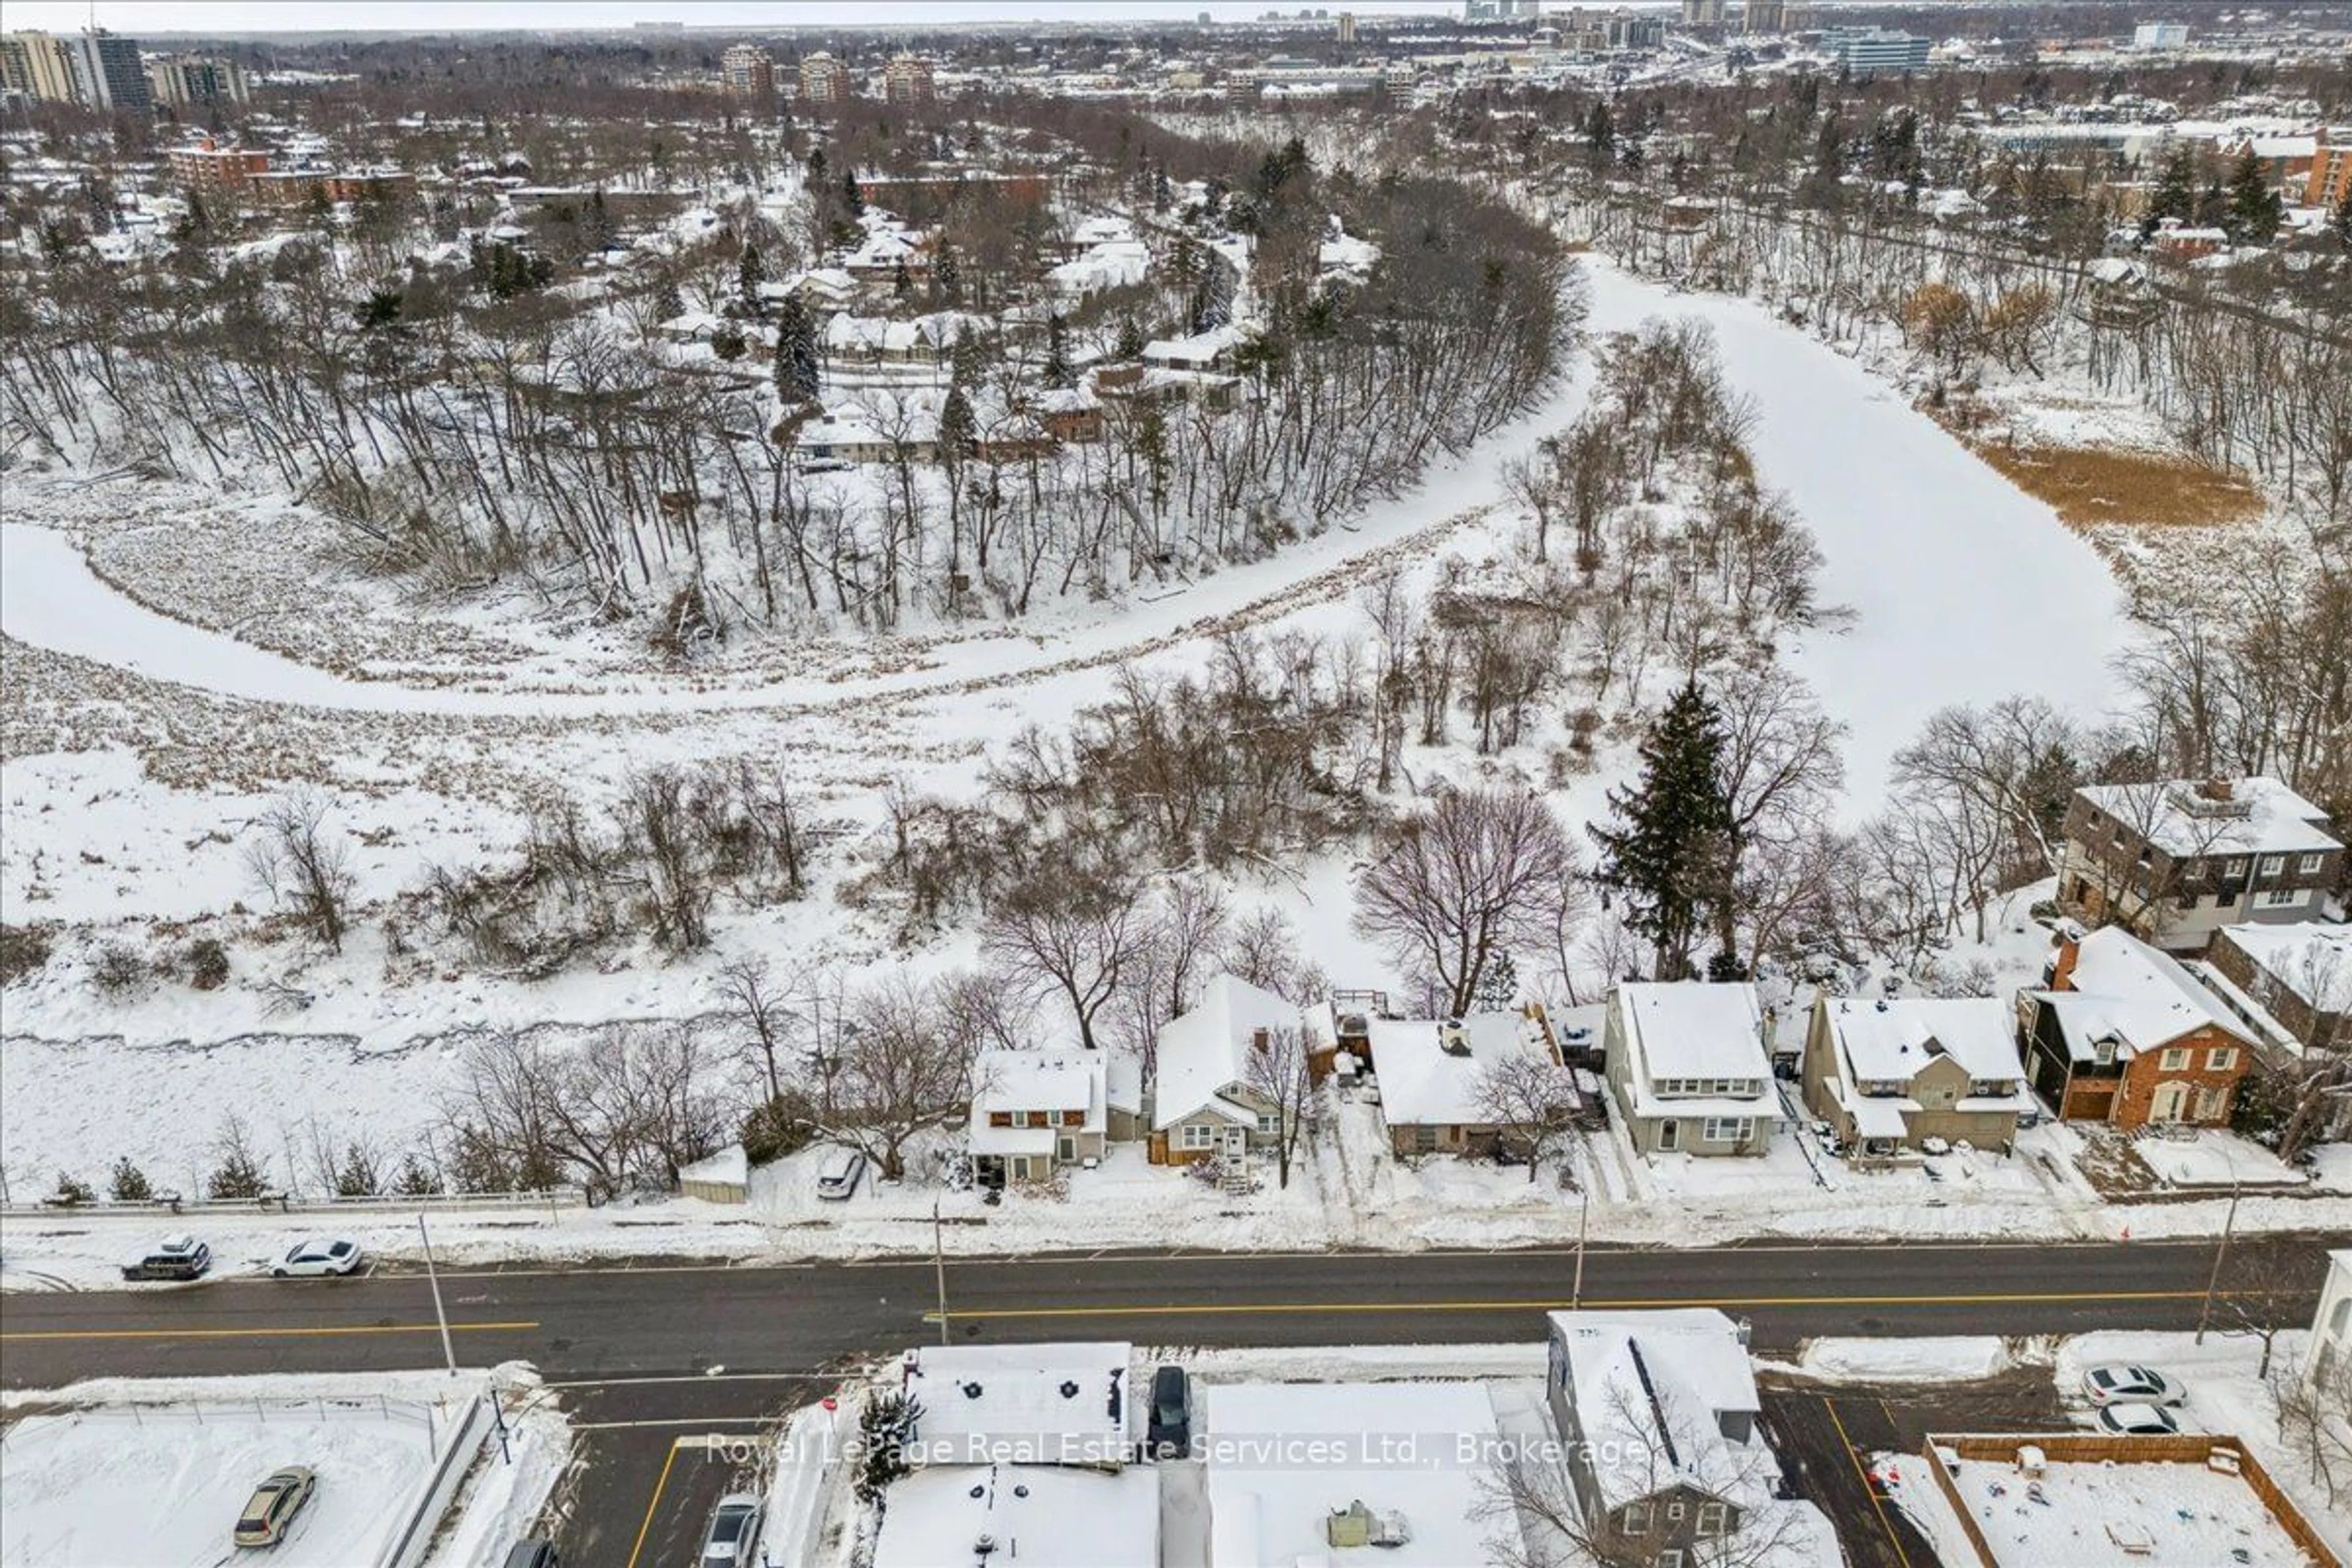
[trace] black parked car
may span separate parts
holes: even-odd
[[[1192,1452],[1192,1415],[1188,1377],[1181,1366],[1163,1365],[1157,1369],[1152,1384],[1146,1447],[1152,1457],[1161,1458],[1187,1458]]]
[[[208,1245],[184,1234],[164,1237],[155,1248],[121,1270],[127,1280],[166,1280],[185,1281],[199,1279],[208,1271],[212,1258]]]

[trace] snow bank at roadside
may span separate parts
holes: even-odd
[[[1855,1382],[1922,1383],[1972,1380],[1991,1376],[2012,1364],[2004,1341],[1990,1335],[1939,1338],[1895,1339],[1825,1338],[1805,1342],[1795,1369],[1831,1381]]]

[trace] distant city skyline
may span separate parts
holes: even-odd
[[[1301,3],[1269,4],[1267,0],[688,0],[666,5],[656,0],[337,0],[331,5],[312,0],[100,0],[94,7],[98,26],[125,34],[228,36],[310,32],[574,31],[631,28],[638,23],[681,23],[689,27],[751,31],[832,26],[893,27],[1001,23],[1184,22],[1205,13],[1222,23],[1254,21],[1270,10],[1295,15]],[[67,33],[89,26],[94,9],[86,0],[10,0],[7,26]],[[1305,0],[1305,8],[1377,16],[1459,16],[1462,0]],[[1674,0],[1631,0],[1635,5],[1670,5]]]

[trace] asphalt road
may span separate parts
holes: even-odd
[[[568,1561],[589,1567],[687,1561],[709,1508],[737,1475],[727,1456],[694,1446],[706,1434],[759,1431],[832,1383],[839,1368],[939,1336],[936,1277],[930,1261],[899,1259],[753,1268],[716,1265],[444,1273],[441,1287],[460,1363],[530,1361],[558,1388],[581,1431],[583,1458],[562,1531]],[[1543,1311],[1570,1305],[1576,1274],[1571,1249],[1388,1254],[1089,1254],[949,1262],[950,1329],[956,1338],[1005,1341],[1116,1338],[1148,1346],[1529,1342],[1541,1338]],[[1769,1244],[1696,1249],[1591,1249],[1584,1262],[1581,1301],[1591,1307],[1712,1305],[1750,1321],[1759,1352],[1785,1352],[1817,1334],[2074,1333],[2095,1328],[2192,1328],[2214,1256],[2210,1240],[2115,1244]],[[443,1358],[427,1282],[421,1274],[383,1273],[351,1280],[225,1280],[186,1287],[0,1296],[0,1385],[50,1388],[83,1378],[433,1367]],[[2274,1249],[2295,1258],[2299,1285],[2263,1304],[2279,1321],[2305,1321],[2314,1309],[2326,1237],[2240,1240],[2232,1275]]]
[[[1149,1345],[1534,1341],[1543,1310],[1570,1305],[1575,1266],[1570,1249],[1496,1252],[1055,1255],[949,1263],[950,1318],[958,1335],[995,1340],[1118,1338]],[[2033,1333],[2192,1326],[2213,1256],[2210,1241],[2111,1244],[1766,1245],[1678,1250],[1592,1249],[1586,1258],[1581,1299],[1590,1306],[1712,1305],[1749,1319],[1763,1350],[1821,1334]],[[934,1268],[927,1259],[756,1267],[703,1266],[444,1274],[442,1289],[460,1362],[530,1361],[558,1382],[710,1372],[804,1372],[936,1336]],[[0,1384],[44,1388],[90,1376],[154,1376],[434,1366],[442,1359],[430,1296],[422,1275],[382,1274],[352,1280],[257,1281],[0,1298]],[[2273,1302],[2284,1320],[2306,1317],[2315,1301],[2322,1241],[2310,1236],[2236,1243],[2240,1266],[2271,1247],[2310,1257],[2309,1285]]]

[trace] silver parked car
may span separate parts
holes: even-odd
[[[699,1561],[700,1568],[743,1568],[751,1563],[765,1510],[759,1498],[751,1494],[731,1494],[721,1498],[714,1511]]]
[[[2176,1382],[2153,1370],[2138,1366],[2116,1364],[2092,1367],[2084,1373],[2084,1389],[2093,1405],[2105,1406],[2123,1401],[2168,1406],[2182,1404],[2187,1397],[2185,1389]]]
[[[2179,1423],[2171,1411],[2162,1406],[2140,1403],[2118,1403],[2102,1406],[2097,1413],[2097,1424],[2107,1431],[2122,1435],[2161,1436],[2176,1434],[2180,1430]]]

